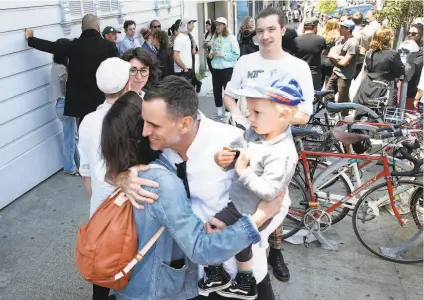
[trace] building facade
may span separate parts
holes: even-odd
[[[49,98],[50,71],[52,60],[52,55],[28,47],[25,38],[25,28],[34,28],[36,37],[54,41],[62,37],[70,39],[78,37],[81,33],[81,19],[87,13],[93,13],[99,17],[101,29],[109,25],[120,28],[125,20],[130,19],[137,23],[137,31],[150,23],[151,19],[158,19],[165,30],[182,16],[182,1],[178,0],[151,1],[123,0],[90,1],[82,0],[22,0],[18,1],[6,0],[0,2],[0,34],[2,43],[0,49],[0,130],[0,209],[5,206],[62,168],[61,143],[62,135],[60,121],[56,118],[55,105]]]

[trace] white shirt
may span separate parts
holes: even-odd
[[[90,204],[90,218],[100,205],[116,188],[105,181],[106,170],[104,161],[101,156],[101,151],[100,147],[102,124],[105,116],[112,105],[105,101],[104,103],[97,108],[97,110],[85,116],[79,128],[79,140],[78,147],[80,155],[80,167],[79,171],[81,175],[85,177],[91,177],[92,194]]]
[[[183,62],[187,69],[192,69],[192,47],[190,39],[188,35],[181,33],[180,32],[176,38],[175,37],[173,48],[174,51],[178,51],[180,56],[181,61]],[[174,71],[178,73],[180,73],[182,70],[174,61]]]
[[[282,73],[277,76],[280,77],[290,76],[294,79],[297,80],[302,90],[305,101],[298,105],[298,112],[304,113],[310,116],[313,112],[314,89],[311,72],[308,63],[285,52],[283,58],[276,60],[270,60],[262,58],[259,51],[251,54],[245,55],[240,58],[235,65],[231,79],[226,88],[225,94],[236,99],[241,98],[235,94],[236,90],[246,87],[262,77],[267,76],[275,72]],[[238,100],[238,105],[244,117],[247,117],[249,114],[245,98]]]
[[[214,156],[217,151],[222,150],[224,146],[228,146],[234,139],[242,135],[243,131],[233,126],[214,121],[205,117],[201,112],[200,114],[201,119],[197,135],[187,151],[187,177],[189,184],[191,196],[192,210],[203,222],[207,221],[226,206],[229,200],[229,189],[231,185],[235,174],[233,170],[225,172],[214,162]],[[257,244],[252,246],[254,262],[253,269],[253,273],[258,283],[264,279],[267,273],[267,265],[266,248],[262,248]],[[164,149],[163,153],[172,165],[183,161],[179,155],[174,151],[170,149]],[[231,276],[235,278],[237,271],[236,259],[234,257],[224,263],[224,267]],[[199,265],[199,278],[203,278],[203,267]]]

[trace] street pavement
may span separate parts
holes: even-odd
[[[58,172],[2,210],[0,216],[0,300],[86,300],[91,299],[91,286],[79,276],[74,264],[74,246],[77,229],[88,219],[89,209],[89,200],[83,189],[81,178],[70,177]],[[404,265],[391,263],[375,257],[362,246],[353,233],[350,216],[327,231],[332,239],[339,242],[339,251],[331,252],[322,249],[314,242],[307,249],[302,245],[285,244],[283,253],[291,272],[291,280],[286,283],[279,282],[271,275],[273,287],[278,300],[307,300],[312,299],[335,300],[365,299],[380,300],[414,300],[423,299],[423,264]],[[200,108],[206,115],[210,116],[215,112],[210,77],[205,77],[200,97]],[[32,176],[24,172],[22,176]]]

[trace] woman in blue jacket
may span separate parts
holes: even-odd
[[[118,174],[137,164],[150,164],[151,168],[147,171],[140,173],[141,177],[157,182],[160,187],[148,189],[158,195],[159,199],[154,204],[146,206],[145,210],[137,210],[134,216],[136,224],[138,239],[138,252],[163,225],[166,229],[157,241],[145,256],[134,268],[127,286],[122,291],[115,291],[116,297],[120,300],[154,300],[158,299],[187,300],[197,296],[198,264],[206,265],[222,263],[250,244],[259,242],[260,238],[257,228],[271,216],[279,210],[279,205],[259,207],[258,212],[250,217],[245,216],[232,226],[228,226],[222,232],[206,235],[203,223],[193,212],[182,180],[175,174],[174,169],[164,157],[159,156],[158,152],[151,150],[149,140],[142,136],[144,122],[140,115],[142,100],[135,92],[128,92],[114,103],[105,117],[102,128],[101,145],[102,154],[106,164],[107,176],[112,179]]]

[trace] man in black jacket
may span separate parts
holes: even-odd
[[[64,115],[79,118],[79,122],[89,113],[95,111],[97,107],[105,101],[104,95],[98,88],[95,75],[98,67],[105,60],[110,57],[118,57],[119,53],[115,44],[101,37],[97,17],[91,14],[86,14],[82,20],[82,32],[81,36],[66,44],[62,44],[41,39],[34,37],[34,30],[30,29],[26,29],[26,37],[28,41],[28,46],[32,47],[40,51],[63,55],[69,58],[68,71],[68,80],[66,86],[66,95],[64,111]]]

